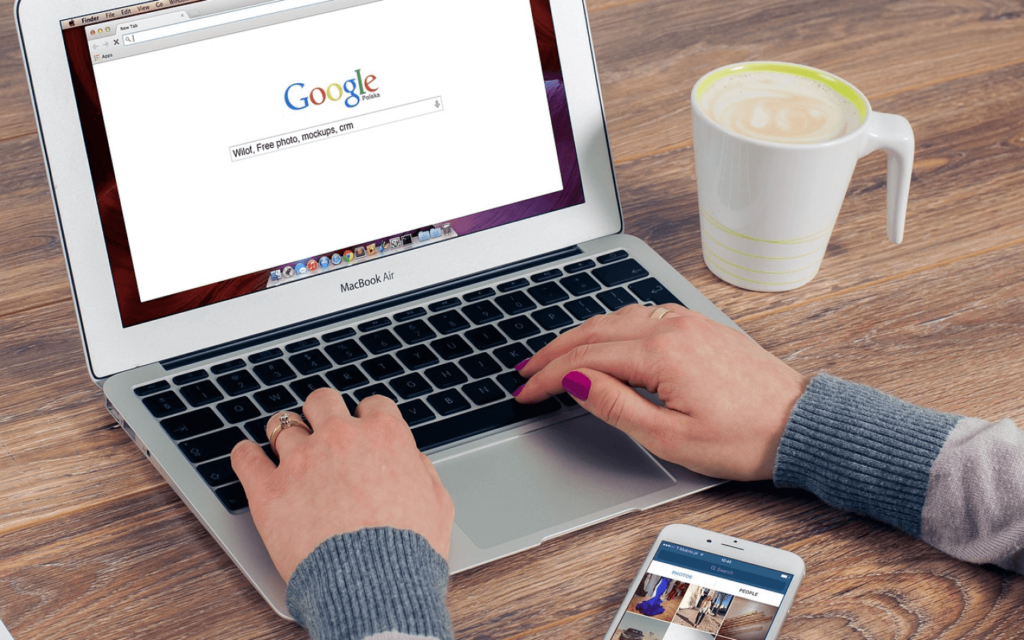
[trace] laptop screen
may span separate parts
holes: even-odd
[[[127,327],[330,272],[582,203],[584,197],[549,1],[539,0],[160,0],[61,21],[122,326]]]

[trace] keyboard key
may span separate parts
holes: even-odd
[[[235,511],[243,509],[248,506],[247,498],[241,485],[236,483],[214,490],[217,496],[229,511]]]
[[[412,373],[395,379],[390,382],[391,386],[399,396],[406,400],[424,395],[433,391],[432,387],[426,381],[420,373]]]
[[[529,285],[529,281],[524,278],[519,279],[499,284],[497,287],[498,291],[505,292],[511,291],[525,287]]]
[[[529,405],[521,404],[514,399],[498,402],[464,414],[425,425],[412,431],[418,447],[425,450],[522,421],[536,418],[560,410],[561,406],[555,399],[550,398],[540,403]]]
[[[629,289],[641,300],[647,302],[652,302],[655,304],[662,304],[673,303],[685,306],[682,302],[667,290],[659,281],[654,278],[651,278],[629,285]]]
[[[373,379],[378,381],[386,379],[402,373],[403,369],[399,363],[390,355],[386,355],[368,360],[362,364],[363,368]]]
[[[556,269],[547,270],[543,272],[532,275],[531,280],[535,283],[541,283],[561,277],[563,274],[560,269],[554,268]]]
[[[359,331],[364,332],[369,332],[392,325],[391,319],[386,317],[382,317],[359,324],[358,327]]]
[[[179,440],[203,434],[220,428],[224,423],[209,407],[193,412],[179,415],[160,421],[161,425],[173,440]]]
[[[466,332],[465,336],[478,350],[487,350],[503,344],[507,342],[506,337],[493,326],[485,326]]]
[[[290,353],[294,353],[319,346],[320,344],[319,339],[312,337],[286,345],[285,350]]]
[[[526,348],[522,343],[514,343],[494,350],[493,355],[499,359],[506,369],[510,369],[532,355],[531,351]]]
[[[520,340],[530,336],[538,334],[541,332],[539,327],[528,317],[521,317],[517,318],[512,318],[498,323],[498,327],[502,329],[513,341]]]
[[[554,397],[558,400],[566,407],[571,407],[578,406],[578,402],[570,395],[567,393],[563,393]]]
[[[478,378],[485,377],[500,372],[501,368],[497,362],[488,354],[484,353],[478,353],[470,356],[459,361],[459,365],[473,378]]]
[[[565,287],[573,296],[580,296],[600,290],[600,285],[588,273],[584,272],[569,276],[560,280],[561,285]]]
[[[428,422],[435,419],[435,415],[426,405],[422,400],[414,400],[399,405],[399,409],[408,425],[412,427]]]
[[[154,417],[160,418],[186,410],[186,406],[173,391],[166,391],[143,399],[143,403]]]
[[[468,354],[472,352],[472,347],[460,336],[454,335],[434,341],[430,345],[433,349],[442,359],[451,360]]]
[[[191,462],[196,463],[203,462],[229,454],[234,445],[247,438],[238,427],[234,427],[179,443],[179,448]]]
[[[528,292],[540,305],[544,306],[567,300],[569,299],[569,295],[557,283],[549,282],[544,284],[530,288]]]
[[[324,334],[321,338],[326,342],[331,343],[343,339],[353,337],[355,334],[355,330],[351,328],[345,328],[340,330],[335,331]]]
[[[305,402],[308,396],[314,391],[321,388],[327,388],[328,384],[321,376],[315,375],[290,383],[289,386],[301,402]]]
[[[598,257],[597,260],[600,264],[607,264],[627,258],[629,254],[624,250],[618,250]]]
[[[448,388],[466,382],[469,378],[453,363],[446,363],[446,364],[426,370],[424,373],[434,386],[440,389]]]
[[[257,392],[253,396],[257,403],[268,413],[274,413],[295,406],[297,403],[292,395],[282,386],[278,386]]]
[[[238,482],[237,476],[232,468],[230,458],[223,458],[221,459],[198,466],[197,470],[207,483],[212,487],[218,486],[232,482]]]
[[[274,462],[275,466],[279,464],[278,458],[271,449],[268,443],[261,447],[267,457]]]
[[[353,365],[349,365],[325,374],[328,380],[340,391],[346,391],[368,384],[369,380],[359,368]]]
[[[172,378],[173,383],[180,386],[208,378],[208,373],[204,370],[198,370],[183,374],[182,374]]]
[[[543,335],[531,338],[527,342],[528,347],[535,353],[539,351],[557,337],[554,333],[548,333]]]
[[[482,325],[504,317],[497,307],[490,301],[485,301],[466,306],[462,312],[476,325]]]
[[[510,394],[526,383],[527,379],[520,375],[518,371],[513,370],[497,376],[496,381]]]
[[[399,360],[409,369],[414,370],[434,365],[439,362],[438,357],[425,345],[419,345],[400,351],[396,354]]]
[[[216,378],[218,383],[230,396],[236,396],[247,393],[259,388],[259,384],[248,371],[240,371]]]
[[[432,326],[442,334],[447,335],[461,331],[469,327],[469,324],[463,316],[457,311],[454,310],[432,316],[428,320]]]
[[[140,397],[150,395],[157,392],[169,389],[170,387],[169,383],[165,380],[161,380],[156,382],[141,386],[134,389],[135,394]]]
[[[560,307],[555,306],[538,310],[530,315],[535,320],[546,330],[551,330],[573,324],[572,318]]]
[[[210,369],[213,374],[217,375],[244,368],[246,363],[240,359],[236,359],[231,361],[214,365]]]
[[[343,394],[343,399],[350,414],[355,415],[358,404],[354,399],[347,394]]]
[[[211,381],[205,380],[194,384],[183,387],[180,390],[181,394],[190,405],[197,407],[212,403],[223,399],[224,397]]]
[[[444,300],[435,302],[428,305],[429,311],[436,312],[454,308],[462,304],[458,298],[450,298]]]
[[[340,343],[331,345],[325,348],[328,355],[339,365],[348,364],[367,357],[366,352],[353,340],[346,340]]]
[[[399,341],[390,330],[383,330],[377,332],[364,335],[359,338],[360,342],[373,354],[380,354],[402,347]]]
[[[302,375],[307,376],[313,373],[325,370],[331,368],[332,364],[323,353],[318,348],[300,353],[290,357],[289,360],[296,370]]]
[[[495,300],[504,312],[510,315],[521,313],[535,309],[537,305],[523,292],[515,292],[504,296],[500,296]]]
[[[564,268],[565,272],[572,274],[589,269],[595,266],[594,260],[586,260],[567,265]]]
[[[383,384],[379,383],[358,390],[353,393],[357,401],[360,402],[366,398],[375,395],[380,395],[388,398],[394,401],[398,401],[393,392]],[[351,412],[355,410],[350,407]]]
[[[467,302],[473,302],[496,295],[494,289],[490,288],[486,288],[481,290],[476,291],[465,294],[462,298]]]
[[[269,441],[266,428],[267,426],[268,418],[264,417],[258,419],[252,420],[245,423],[244,428],[247,433],[259,444],[267,444]]]
[[[483,379],[466,384],[461,388],[463,393],[476,405],[483,405],[491,403],[504,398],[505,394],[499,386],[492,379]]]
[[[426,315],[426,311],[421,307],[416,307],[418,308],[411,309],[398,313],[393,316],[395,322],[400,323]]]
[[[277,360],[255,366],[253,370],[263,383],[267,385],[272,385],[296,378],[296,373],[282,360]]]
[[[400,325],[395,327],[395,331],[404,342],[411,345],[417,344],[424,341],[435,338],[437,334],[422,320],[415,320],[415,321]]]
[[[278,348],[274,348],[253,354],[248,357],[249,362],[253,364],[258,364],[281,357],[283,354],[282,350]]]
[[[619,287],[614,289],[598,293],[596,297],[611,311],[616,311],[625,306],[636,303],[636,299],[623,288]]]
[[[456,389],[450,389],[445,391],[432,395],[427,398],[428,403],[442,416],[447,416],[471,408],[469,403]]]
[[[588,296],[567,302],[564,306],[574,317],[581,321],[596,315],[605,314],[605,309],[601,306],[592,298]]]
[[[607,287],[612,287],[644,277],[649,275],[648,271],[642,267],[639,263],[632,259],[628,259],[621,262],[614,263],[607,266],[595,269],[591,273]]]
[[[228,423],[234,424],[252,419],[260,415],[261,411],[245,396],[217,404],[217,411],[223,416]]]

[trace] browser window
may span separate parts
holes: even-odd
[[[207,0],[83,26],[63,24],[121,313],[125,326],[374,259],[582,202],[583,197],[548,2],[517,0],[291,0],[245,5],[227,0]]]

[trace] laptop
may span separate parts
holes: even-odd
[[[394,399],[452,495],[456,509],[450,564],[454,573],[515,553],[593,523],[679,498],[720,483],[655,458],[622,433],[592,418],[566,396],[520,406],[510,393],[523,382],[513,367],[565,331],[628,304],[679,303],[731,327],[735,325],[641,240],[624,234],[585,6],[581,0],[163,0],[124,5],[123,0],[19,0],[16,16],[89,369],[116,421],[275,611],[288,618],[284,585],[261,543],[227,456],[235,443],[246,438],[266,446],[265,421],[280,409],[300,410],[306,395],[323,386],[339,390],[351,408],[370,394]]]

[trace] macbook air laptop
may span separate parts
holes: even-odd
[[[279,410],[296,409],[315,388],[335,387],[352,407],[371,394],[396,400],[419,446],[433,460],[457,507],[449,565],[456,572],[517,552],[592,523],[673,500],[718,483],[655,458],[623,434],[593,419],[566,396],[520,406],[510,393],[523,382],[512,367],[567,330],[625,305],[677,302],[731,327],[731,322],[648,246],[624,234],[585,7],[580,0],[163,0],[124,5],[123,0],[20,0],[16,15],[89,369],[119,424],[274,610],[286,618],[285,588],[259,539],[227,454],[242,438],[266,445],[266,419]]]

